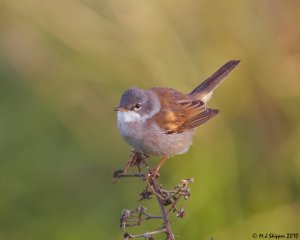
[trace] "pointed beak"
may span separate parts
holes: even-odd
[[[116,111],[119,111],[124,112],[128,110],[126,108],[122,106],[117,106],[119,107],[116,107],[112,110]]]

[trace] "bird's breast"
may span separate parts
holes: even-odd
[[[135,148],[138,146],[143,136],[143,121],[139,114],[133,112],[127,111],[129,112],[118,112],[118,118],[117,125],[118,123],[118,128],[125,141],[129,144]]]
[[[194,130],[189,130],[182,133],[174,134],[167,134],[158,126],[156,122],[150,121],[146,121],[138,114],[134,112],[118,112],[118,126],[119,130],[125,141],[135,149],[149,155],[171,156],[183,153],[187,151],[192,142],[192,137],[194,133]]]

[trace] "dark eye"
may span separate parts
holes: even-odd
[[[134,110],[136,110],[140,109],[141,105],[140,103],[137,103],[133,105]]]

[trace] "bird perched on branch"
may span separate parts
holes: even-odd
[[[193,136],[197,127],[205,123],[220,112],[216,109],[207,108],[207,104],[213,93],[216,88],[235,67],[239,64],[240,60],[231,60],[224,65],[211,76],[203,82],[191,92],[188,94],[184,94],[174,89],[170,88],[156,87],[148,89],[130,88],[123,93],[119,106],[114,109],[117,113],[117,122],[118,128],[125,141],[132,146],[135,153],[151,156],[161,156],[162,158],[157,166],[152,172],[154,178],[158,173],[160,168],[169,157],[187,152],[192,143]],[[127,166],[132,165],[133,158],[128,162]]]

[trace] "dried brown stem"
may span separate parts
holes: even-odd
[[[113,179],[115,180],[119,178],[127,178],[134,177],[143,178],[146,176],[142,173],[126,174],[124,174],[123,170],[119,170],[115,171],[113,175]]]
[[[163,233],[167,231],[165,230],[167,229],[163,228],[159,230],[158,230],[145,233],[144,234],[132,235],[128,233],[125,233],[124,236],[124,240],[138,238],[142,238],[140,237],[147,239],[155,239],[152,236],[156,234]]]
[[[188,187],[189,183],[193,182],[193,178],[181,180],[181,183],[171,190],[166,190],[158,183],[157,178],[149,168],[145,160],[146,160],[147,156],[134,152],[126,166],[128,171],[129,167],[138,166],[138,173],[130,174],[125,174],[123,170],[119,170],[114,173],[114,180],[122,178],[136,177],[146,182],[145,189],[140,194],[140,198],[138,201],[148,200],[155,196],[160,208],[161,216],[156,216],[148,213],[146,208],[140,206],[133,210],[123,210],[120,220],[120,227],[122,228],[141,225],[142,222],[153,219],[163,219],[163,224],[160,229],[142,234],[133,235],[129,233],[124,233],[124,239],[142,238],[150,240],[154,240],[154,235],[160,233],[166,233],[166,240],[175,240],[175,237],[172,231],[169,218],[172,213],[176,213],[176,217],[183,218],[185,213],[183,208],[178,208],[176,203],[183,197],[186,201],[190,195],[190,191]],[[145,166],[145,173],[142,172],[142,166]]]
[[[175,240],[175,238],[171,228],[167,213],[164,205],[165,201],[160,198],[161,197],[156,196],[159,204],[163,219],[164,223],[164,228],[165,226],[167,236],[167,240]],[[153,179],[152,183],[153,189],[156,191],[154,192],[159,192],[160,190],[155,179],[154,181]]]

